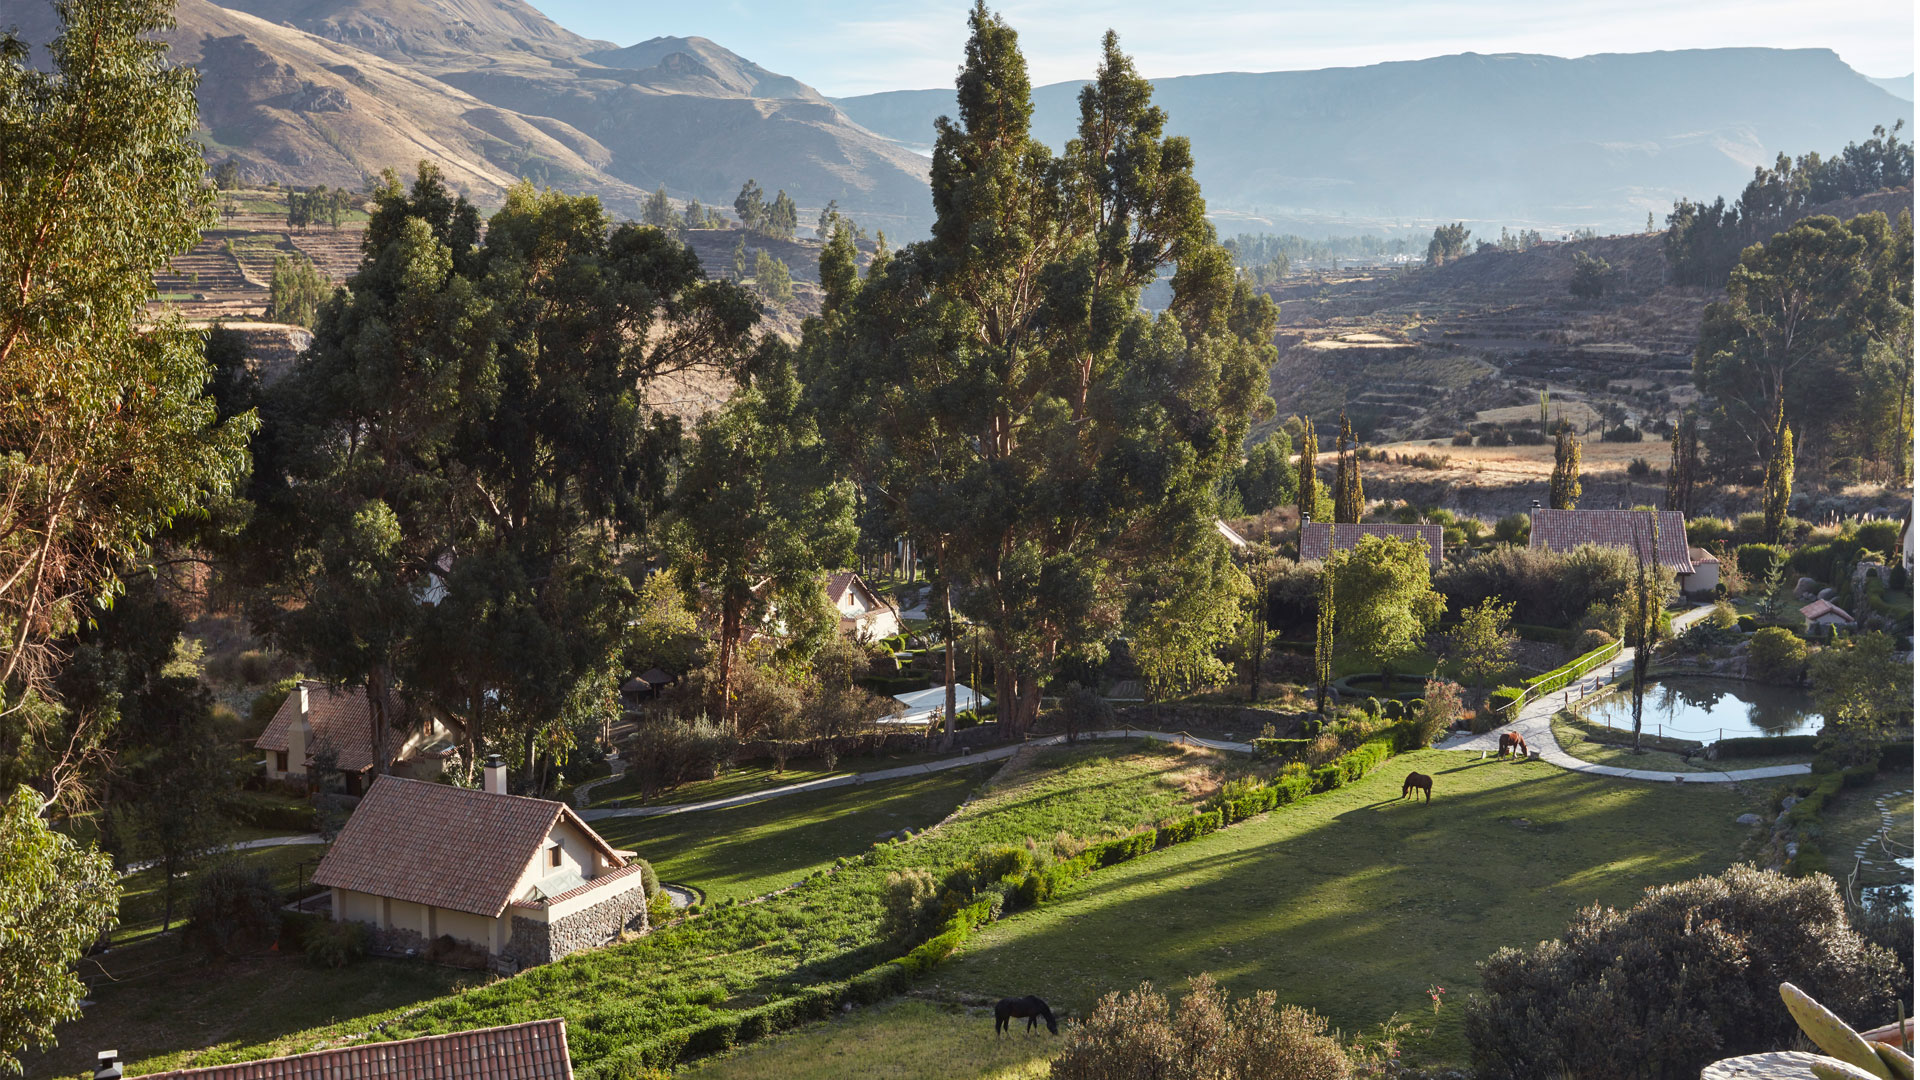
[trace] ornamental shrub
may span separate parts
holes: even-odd
[[[1749,674],[1754,678],[1768,682],[1794,684],[1799,682],[1803,676],[1808,658],[1808,649],[1805,642],[1789,630],[1779,627],[1767,627],[1756,631],[1749,642],[1748,651]]]
[[[327,920],[307,927],[303,935],[305,956],[314,966],[325,968],[342,968],[365,956],[367,945],[365,926],[359,922]]]
[[[209,956],[224,957],[259,950],[274,943],[279,934],[280,896],[265,868],[247,867],[234,861],[222,861],[210,869],[202,878],[191,906],[185,938],[203,949]]]
[[[1324,1018],[1296,1006],[1278,1004],[1274,991],[1259,991],[1235,1002],[1222,992],[1210,975],[1203,973],[1192,979],[1191,989],[1176,1011],[1148,982],[1125,994],[1110,992],[1102,997],[1085,1023],[1070,1029],[1061,1056],[1052,1063],[1051,1074],[1057,1080],[1110,1080],[1117,1077],[1215,1078],[1226,1080],[1348,1080],[1354,1066]]]
[[[1749,579],[1758,580],[1765,578],[1776,565],[1787,559],[1787,549],[1778,545],[1759,543],[1746,543],[1739,546],[1735,551],[1736,563],[1740,573]]]
[[[1778,993],[1778,984],[1790,980],[1856,1027],[1879,1023],[1911,992],[1911,980],[1892,951],[1868,943],[1852,927],[1836,884],[1824,874],[1800,879],[1739,864],[1721,875],[1647,889],[1640,901],[1625,912],[1596,905],[1580,911],[1564,935],[1528,950],[1502,948],[1482,965],[1483,993],[1467,1003],[1466,1027],[1475,1073],[1488,1080],[1535,1078],[1693,1080],[1713,1060],[1792,1046],[1798,1032]]]

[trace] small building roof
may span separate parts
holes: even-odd
[[[1301,561],[1324,561],[1335,551],[1351,550],[1364,536],[1377,536],[1419,541],[1426,543],[1431,570],[1440,570],[1444,554],[1444,527],[1438,524],[1348,523],[1309,522],[1302,524],[1299,557]]]
[[[946,687],[942,685],[893,696],[905,711],[899,715],[884,718],[877,722],[883,724],[923,724],[937,716],[944,716]],[[988,702],[986,696],[966,684],[955,684],[955,711],[976,709]]]
[[[1824,617],[1833,616],[1849,623],[1854,621],[1852,616],[1843,609],[1826,599],[1818,599],[1800,609],[1801,613],[1807,620],[1811,621]]]
[[[573,1080],[563,1018],[554,1018],[403,1040],[356,1044],[296,1055],[150,1074],[147,1080]]]
[[[360,772],[372,767],[372,719],[367,692],[361,687],[336,687],[320,681],[305,680],[289,694],[255,744],[255,748],[270,751],[289,750],[288,732],[300,715],[300,687],[307,689],[311,735],[308,745],[309,754],[326,745],[339,752],[337,767],[344,772]],[[407,738],[406,724],[397,722],[404,712],[404,703],[396,696],[388,694],[389,731],[387,737],[387,761],[395,760],[404,746]]]
[[[511,901],[525,871],[559,820],[566,817],[617,867],[626,866],[626,859],[563,803],[456,787],[383,775],[376,779],[311,877],[318,884],[497,918]]]
[[[1704,565],[1718,565],[1721,561],[1706,549],[1698,547],[1687,548],[1689,560],[1697,566]]]
[[[1216,518],[1214,524],[1216,531],[1235,549],[1245,549],[1249,547],[1249,542],[1222,519]]]
[[[1568,552],[1584,544],[1632,550],[1645,542],[1648,516],[1652,516],[1658,531],[1651,560],[1672,573],[1689,574],[1695,572],[1687,543],[1685,517],[1677,511],[1619,510],[1557,510],[1534,508],[1531,517],[1530,549],[1562,553]]]
[[[827,590],[830,600],[838,607],[849,592],[857,593],[869,609],[884,606],[877,594],[870,588],[858,574],[850,571],[833,573],[828,579]]]

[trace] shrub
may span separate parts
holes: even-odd
[[[1451,609],[1462,610],[1494,597],[1515,604],[1514,623],[1526,624],[1554,627],[1569,626],[1597,604],[1610,604],[1625,594],[1636,573],[1633,562],[1626,550],[1583,545],[1570,552],[1558,553],[1503,546],[1447,568],[1434,583],[1447,598]]]
[[[1772,737],[1742,737],[1719,740],[1714,744],[1720,757],[1752,757],[1775,756],[1810,757],[1815,753],[1816,735],[1787,735]]]
[[[647,903],[648,918],[650,928],[659,928],[677,916],[678,912],[673,903],[672,894],[664,890],[659,890],[650,896]]]
[[[926,931],[936,908],[938,891],[932,873],[917,867],[889,874],[886,880],[880,931],[887,940],[898,943],[915,940]]]
[[[1895,520],[1876,520],[1862,523],[1853,536],[1863,548],[1879,553],[1891,564],[1900,560],[1900,541],[1901,523]]]
[[[1308,738],[1257,738],[1252,740],[1253,756],[1257,759],[1275,758],[1285,760],[1295,760],[1304,754],[1315,740]]]
[[[1644,458],[1636,457],[1631,460],[1627,469],[1628,475],[1635,478],[1645,478],[1654,472],[1653,466]]]
[[[1644,438],[1641,430],[1625,423],[1612,427],[1602,432],[1602,442],[1615,443],[1638,443]]]
[[[1617,639],[1605,630],[1597,628],[1589,628],[1579,632],[1575,639],[1574,650],[1577,655],[1584,655],[1611,644]]]
[[[1462,431],[1455,434],[1451,437],[1451,445],[1458,447],[1469,447],[1473,445],[1474,441],[1474,437],[1470,431]]]
[[[280,931],[280,896],[265,868],[251,868],[225,860],[215,865],[203,876],[191,905],[186,937],[211,956],[224,957],[262,949],[274,943]]]
[[[1718,628],[1726,630],[1736,629],[1738,623],[1738,614],[1732,605],[1724,601],[1716,602],[1705,621]]]
[[[1464,711],[1464,695],[1460,684],[1442,680],[1432,680],[1427,683],[1424,697],[1411,717],[1415,732],[1415,741],[1422,747],[1430,745],[1438,738],[1453,727]]]
[[[1190,991],[1175,1013],[1167,999],[1146,982],[1127,994],[1110,992],[1102,997],[1086,1022],[1070,1030],[1063,1052],[1050,1066],[1055,1080],[1107,1080],[1118,1077],[1216,1078],[1223,1080],[1344,1080],[1352,1075],[1352,1064],[1337,1038],[1328,1033],[1328,1020],[1294,1005],[1279,1005],[1273,991],[1260,991],[1236,1002],[1221,991],[1210,975],[1203,973],[1193,978]]]
[[[1735,549],[1735,562],[1741,574],[1751,579],[1763,579],[1780,563],[1788,557],[1786,549],[1778,545],[1759,543],[1745,543]]]
[[[1867,943],[1850,925],[1835,882],[1823,875],[1801,880],[1739,864],[1721,875],[1651,889],[1627,912],[1595,905],[1580,912],[1564,935],[1527,951],[1504,947],[1481,966],[1484,995],[1469,1000],[1465,1023],[1475,1072],[1490,1080],[1559,1076],[1582,1080],[1643,1077],[1667,1080],[1696,1077],[1711,1060],[1791,1046],[1798,1030],[1776,990],[1781,981],[1791,981],[1843,1016],[1861,1022],[1892,1014],[1904,981],[1900,961],[1890,951]]]
[[[623,756],[637,775],[643,788],[650,793],[668,789],[688,782],[711,779],[733,761],[738,749],[738,741],[729,731],[703,717],[690,720],[673,716],[644,721],[623,749]]]
[[[1749,674],[1756,679],[1778,683],[1798,683],[1802,678],[1808,658],[1808,649],[1806,643],[1787,629],[1776,627],[1767,627],[1754,632],[1748,647]]]
[[[357,922],[327,920],[308,927],[303,934],[305,956],[310,963],[322,968],[343,968],[365,956],[367,945],[367,935],[364,925]]]
[[[631,861],[638,864],[642,882],[643,892],[650,900],[660,893],[661,889],[657,874],[649,861],[635,859]]]
[[[1524,695],[1524,689],[1513,687],[1500,687],[1493,690],[1489,695],[1489,709],[1495,712],[1503,714],[1510,706]]]

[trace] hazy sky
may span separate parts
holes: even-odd
[[[1869,76],[1899,76],[1914,71],[1914,0],[1595,0],[1454,0],[1437,4],[1376,0],[1117,0],[1099,5],[1060,0],[1008,0],[995,6],[1017,30],[1036,85],[1085,77],[1092,71],[1101,31],[1112,26],[1145,75],[1156,77],[1223,71],[1264,71],[1361,65],[1463,52],[1529,52],[1574,57],[1596,53],[1731,46],[1824,47]],[[680,0],[531,0],[535,5],[574,32],[627,45],[655,36],[705,36],[775,72],[797,77],[831,96],[950,85],[962,51],[969,0]]]

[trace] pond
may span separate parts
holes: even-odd
[[[1722,738],[1816,734],[1823,723],[1808,694],[1802,690],[1743,681],[1706,678],[1677,677],[1656,680],[1649,685],[1643,704],[1643,728],[1645,732],[1710,743]],[[1585,709],[1590,721],[1631,729],[1632,723],[1631,698],[1619,692]]]

